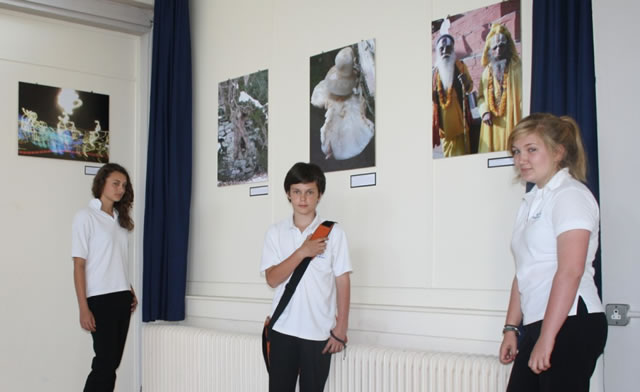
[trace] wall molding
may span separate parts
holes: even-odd
[[[508,303],[508,290],[465,289],[455,288],[428,288],[360,286],[352,285],[351,294],[351,303],[360,305],[383,306],[406,309],[447,309],[455,313],[466,312],[484,312],[505,314]],[[202,282],[188,281],[187,286],[187,295],[193,297],[205,297],[234,299],[244,301],[259,300],[270,302],[274,292],[263,282]]]
[[[403,347],[427,350],[470,352],[484,354],[494,354],[501,340],[501,332],[506,311],[498,311],[422,306],[394,306],[375,304],[351,303],[349,333],[351,341],[364,344],[380,345],[392,347]],[[189,295],[186,297],[187,319],[182,324],[248,334],[259,334],[265,318],[270,311],[271,299],[255,298],[202,296]]]
[[[153,11],[150,7],[136,6],[131,3],[126,3],[115,1],[84,0],[80,1],[66,0],[0,0],[0,8],[12,10],[81,24],[131,34],[142,35],[151,31],[153,16]]]

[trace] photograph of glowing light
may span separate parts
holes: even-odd
[[[105,163],[109,161],[109,95],[81,91],[68,88],[60,88],[23,82],[19,82],[18,139],[18,155]]]

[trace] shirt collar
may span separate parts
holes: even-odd
[[[320,221],[320,217],[318,213],[316,211],[316,215],[315,217],[309,225],[304,231],[303,233],[305,232],[314,231],[315,229],[318,225]],[[289,229],[293,230],[294,229],[299,231],[299,230],[295,225],[293,219],[293,214],[291,214],[288,220],[289,225]]]
[[[566,179],[570,177],[569,169],[565,167],[561,169],[557,172],[554,175],[547,183],[544,188],[549,188],[547,189],[552,190],[554,189],[561,185],[564,181]]]
[[[100,199],[96,198],[93,198],[89,203],[89,207],[96,210],[101,210],[102,203]]]
[[[95,198],[89,201],[89,208],[96,210],[110,217],[112,217],[110,215],[105,212],[101,210],[102,204],[101,200],[97,198]],[[113,210],[114,214],[113,219],[117,219],[119,215],[118,212],[115,208]]]
[[[556,172],[543,188],[539,188],[534,185],[531,190],[524,195],[523,199],[529,203],[534,199],[538,192],[542,192],[540,196],[544,196],[545,193],[551,190],[555,189],[563,183],[567,178],[571,177],[571,175],[568,168],[562,168]]]

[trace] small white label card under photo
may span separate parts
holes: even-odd
[[[350,177],[351,188],[363,187],[374,186],[376,185],[376,172],[366,173],[362,174],[352,175]]]
[[[98,172],[101,167],[91,166],[84,166],[84,174],[87,175],[91,175],[95,176]]]
[[[512,166],[514,165],[513,158],[512,156],[506,156],[508,157],[495,158],[491,158],[487,160],[487,167],[490,168]]]
[[[261,196],[268,195],[268,185],[263,185],[265,186],[260,186],[250,187],[250,197],[257,196]]]

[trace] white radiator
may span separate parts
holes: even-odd
[[[184,326],[144,325],[143,330],[142,380],[143,392],[250,392],[267,391],[268,379],[262,357],[260,335],[253,336],[224,333],[212,330]],[[418,352],[352,344],[348,347],[346,359],[340,354],[333,356],[330,375],[325,388],[327,392],[505,392],[510,368],[499,363],[497,357],[467,354]]]

